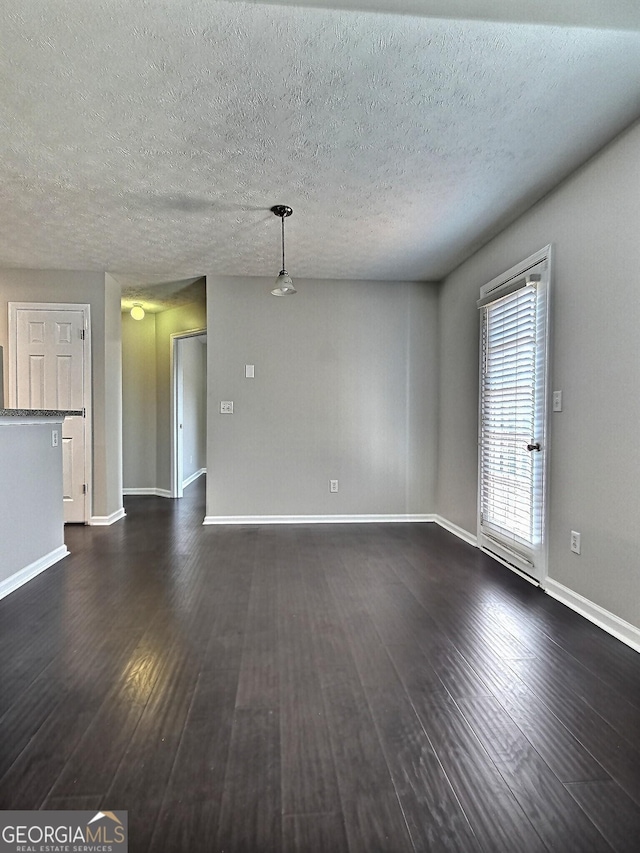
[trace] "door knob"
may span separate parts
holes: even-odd
[[[536,443],[527,445],[527,449],[529,452],[536,451],[540,451],[541,447],[539,442]]]

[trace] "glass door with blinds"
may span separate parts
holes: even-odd
[[[550,246],[483,287],[478,304],[481,316],[478,535],[480,547],[539,582],[546,574],[546,529],[547,406],[549,276]]]

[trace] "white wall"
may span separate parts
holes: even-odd
[[[96,423],[104,424],[103,445],[94,429],[94,441],[102,452],[94,456],[94,472],[97,464],[101,466],[106,486],[104,506],[94,506],[93,516],[103,515],[107,517],[115,512],[122,511],[123,482],[122,477],[122,356],[121,333],[121,287],[107,272],[104,277],[104,365],[101,364],[102,352],[96,355],[97,368],[104,377],[103,389],[99,383],[94,394],[94,411],[99,411],[104,405],[104,412]]]
[[[202,469],[206,467],[206,414],[207,410],[206,363],[206,346],[201,336],[182,339],[180,343],[182,360],[183,384],[183,481]]]
[[[206,329],[206,308],[204,304],[197,302],[165,311],[156,315],[156,369],[157,391],[157,450],[156,459],[158,488],[170,491],[171,485],[171,335],[187,331]]]
[[[481,285],[550,242],[555,245],[555,273],[553,283],[552,388],[563,391],[564,412],[551,415],[549,577],[634,626],[640,626],[640,444],[638,440],[640,409],[640,125],[636,125],[445,279],[440,299],[441,367],[439,438],[438,513],[475,534],[477,474],[478,322],[475,302]],[[582,533],[582,555],[570,553],[569,534],[572,529]]]
[[[92,516],[108,517],[120,510],[122,506],[121,486],[120,373],[120,288],[111,277],[102,273],[79,271],[1,269],[0,274],[0,346],[7,348],[8,336],[7,303],[11,301],[89,303],[91,308],[92,337],[93,475]],[[5,401],[9,389],[5,383]]]
[[[123,485],[125,489],[141,489],[152,491],[156,488],[156,459],[157,451],[156,428],[156,315],[148,312],[141,321],[133,320],[128,311],[122,313],[123,413]]]
[[[37,563],[57,553],[57,559],[64,554],[62,468],[62,442],[52,448],[52,429],[61,434],[61,422],[31,424],[23,423],[0,424],[0,481],[3,486],[0,490],[0,596],[12,587],[9,578],[32,567]]]
[[[270,295],[271,279],[207,277],[208,348],[207,516],[421,514],[433,512],[436,465],[437,383],[437,288],[429,284],[350,281],[296,280],[297,296],[277,299]],[[234,415],[219,415],[220,400],[234,401]],[[244,379],[244,364],[255,364],[255,379]],[[328,479],[339,479],[339,494],[329,494]]]

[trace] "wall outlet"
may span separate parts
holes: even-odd
[[[554,391],[552,395],[552,408],[553,412],[562,412],[562,391]]]
[[[571,531],[570,538],[570,547],[571,551],[577,554],[581,554],[581,534],[576,531]]]
[[[338,491],[338,480],[330,480],[329,483],[329,491],[332,493],[337,493]]]
[[[51,435],[51,443],[52,447],[57,447],[59,444],[59,433],[57,429],[53,429]]]
[[[233,414],[233,401],[220,401],[220,414]]]

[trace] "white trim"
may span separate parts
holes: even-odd
[[[435,515],[433,520],[440,526],[449,532],[450,532],[462,540],[475,547],[478,547],[477,536],[473,534],[444,518],[438,515]]]
[[[65,557],[70,553],[64,544],[20,570],[10,576],[0,583],[0,599],[5,597]]]
[[[542,500],[542,541],[537,553],[532,552],[535,577],[532,583],[543,584],[548,572],[549,556],[549,511],[550,437],[550,400],[552,346],[551,342],[552,322],[551,301],[553,290],[554,258],[554,244],[549,244],[495,278],[480,288],[481,297],[486,296],[489,292],[498,291],[501,283],[505,285],[540,264],[545,263],[546,278],[545,283],[545,362],[542,429],[543,434],[540,438],[543,447]],[[479,358],[478,432],[477,490],[476,502],[477,510],[477,544],[479,548],[489,554],[527,580],[533,580],[526,572],[526,561],[518,568],[506,559],[485,548],[485,541],[488,537],[483,534],[481,522],[481,502],[482,476],[480,435],[482,427],[482,395],[483,347],[482,334],[483,310],[480,314]]]
[[[496,299],[500,298],[500,288],[522,275],[543,261],[549,261],[552,253],[552,244],[548,244],[524,260],[518,263],[505,272],[497,276],[479,289],[481,298],[486,296],[490,293],[496,293]]]
[[[125,517],[126,513],[123,506],[121,508],[107,516],[92,516],[89,521],[89,526],[108,526]]]
[[[171,451],[170,455],[171,473],[171,487],[168,497],[182,498],[184,485],[179,483],[179,468],[181,468],[180,451],[177,425],[178,411],[178,384],[179,372],[181,368],[180,355],[177,345],[179,340],[206,335],[207,327],[200,329],[194,329],[170,334],[170,377],[171,399],[170,434]]]
[[[169,490],[152,487],[139,487],[135,488],[123,488],[123,496],[153,496],[167,498],[173,497]]]
[[[298,524],[374,523],[415,523],[434,522],[435,516],[428,514],[419,514],[375,515],[296,515],[218,516],[206,516],[203,522],[204,525],[235,525]]]
[[[550,596],[567,606],[636,651],[640,653],[640,628],[629,623],[586,598],[548,577],[545,582],[544,589]]]
[[[201,476],[206,474],[207,468],[201,468],[195,472],[186,479],[182,483],[183,489],[185,488]]]

